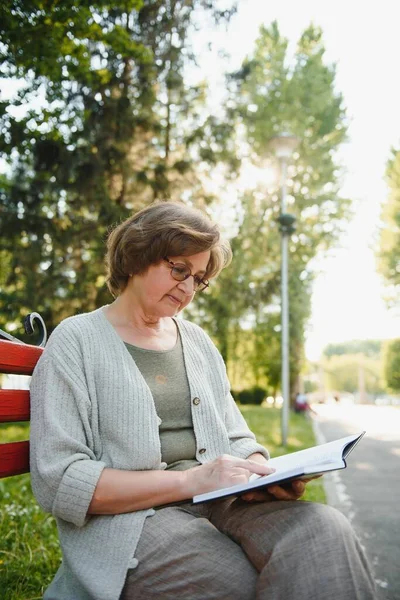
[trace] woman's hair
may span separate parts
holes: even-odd
[[[221,239],[219,229],[204,213],[199,210],[177,202],[155,202],[140,211],[120,224],[110,233],[107,243],[106,263],[107,269],[107,285],[114,298],[122,293],[126,286],[130,275],[143,274],[150,266],[159,262],[165,257],[184,256],[189,256],[209,250],[210,257],[204,278],[208,279],[216,277],[224,267],[230,263],[232,256],[231,250],[228,242]]]

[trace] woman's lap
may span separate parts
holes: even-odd
[[[288,502],[269,502],[251,505],[239,499],[232,502],[230,506],[214,505],[212,520],[221,531],[230,536],[240,545],[259,573],[255,598],[259,600],[277,600],[283,598],[291,598],[313,600],[372,600],[376,595],[374,582],[362,548],[347,519],[338,511],[325,505],[300,501]]]
[[[165,600],[180,598],[190,600],[233,599],[274,600],[282,597],[312,600],[330,600],[339,597],[343,600],[373,600],[374,588],[362,550],[347,520],[337,511],[327,506],[299,501],[295,502],[270,502],[249,504],[239,499],[221,501],[199,506],[184,505],[157,510],[155,516],[147,518],[136,553],[139,563],[137,568],[129,571],[121,600],[141,600],[161,597]]]
[[[249,600],[255,597],[255,590],[258,574],[238,544],[217,530],[206,517],[203,507],[196,508],[188,505],[158,509],[154,516],[147,518],[135,555],[139,562],[135,569],[129,570],[121,600],[145,600],[153,599],[174,600],[178,599],[197,600],[213,599],[217,600]]]

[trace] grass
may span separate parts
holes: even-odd
[[[54,519],[39,508],[32,494],[29,475],[21,475],[14,477],[0,480],[0,496],[1,500],[0,519],[0,591],[0,597],[6,600],[38,600],[42,598],[44,591],[50,582],[60,563],[61,558],[56,527]],[[29,438],[29,427],[26,423],[22,425],[0,425],[0,442],[23,440]]]
[[[284,454],[289,453],[307,448],[316,444],[315,436],[313,432],[311,420],[303,414],[290,413],[288,432],[288,446],[286,448],[281,445],[281,411],[272,407],[265,408],[259,406],[245,405],[240,408],[251,430],[255,433],[258,442],[269,450],[271,457],[275,457]],[[306,493],[302,498],[307,501],[326,503],[326,499],[322,479],[319,479],[308,482],[306,489]]]
[[[5,600],[39,600],[53,577],[60,563],[61,558],[55,522],[52,517],[44,513],[37,505],[31,491],[29,474],[0,480],[0,493],[1,503],[0,526],[0,596]],[[280,411],[274,408],[266,408],[255,406],[242,406],[241,409],[250,427],[256,435],[259,442],[268,448],[273,456],[302,449],[315,444],[311,422],[302,415],[290,414],[288,448],[284,449],[280,444]],[[0,425],[0,442],[23,440],[29,437],[29,426],[25,425]],[[325,502],[325,497],[321,480],[309,482],[304,499],[312,501]]]

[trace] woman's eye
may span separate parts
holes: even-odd
[[[188,271],[187,267],[183,266],[175,266],[174,269],[177,274],[183,276],[181,275],[185,275],[189,272]]]

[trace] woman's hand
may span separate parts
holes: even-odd
[[[242,495],[242,499],[248,502],[261,502],[275,499],[278,500],[297,500],[304,494],[306,485],[304,481],[300,480],[294,480],[289,484],[284,486],[272,485],[265,489],[252,491]]]
[[[301,480],[293,480],[290,484],[282,486],[277,485],[268,487],[269,493],[273,495],[276,499],[281,500],[296,500],[302,497],[305,491],[306,487],[306,483]]]
[[[272,485],[265,489],[252,491],[242,495],[241,498],[248,502],[262,502],[274,500],[297,500],[304,494],[305,488],[305,483],[300,480],[295,480],[286,486]]]
[[[261,463],[249,459],[244,459],[238,458],[228,455],[222,455],[213,461],[184,471],[186,478],[185,485],[189,491],[189,495],[191,496],[239,484],[243,484],[247,483],[251,474],[266,475],[273,473],[275,469],[268,466],[267,462]]]
[[[307,482],[316,479],[323,475],[317,475],[315,476],[309,477],[305,480],[294,480],[286,485],[282,486],[276,485],[272,485],[265,489],[252,491],[242,495],[242,499],[249,502],[257,502],[270,501],[274,499],[279,500],[297,500],[302,497],[305,491]]]

